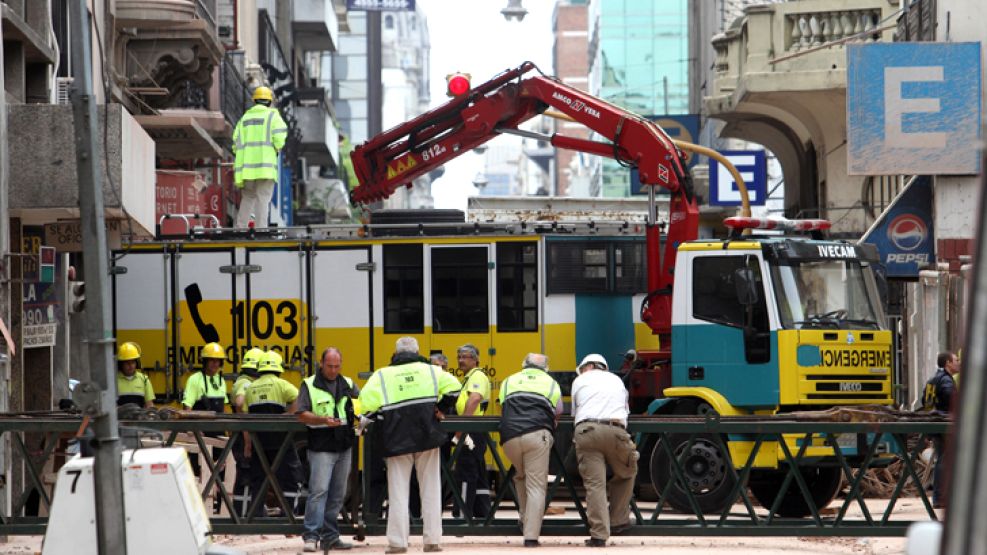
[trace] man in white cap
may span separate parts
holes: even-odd
[[[586,490],[587,515],[591,537],[584,542],[591,547],[604,547],[612,532],[618,534],[630,528],[629,504],[633,491],[639,455],[632,439],[626,430],[629,411],[627,391],[621,379],[609,371],[606,360],[600,354],[588,354],[578,366],[579,376],[573,381],[571,392],[575,426],[574,441],[578,462],[578,468]],[[608,485],[606,481],[607,464],[612,468],[613,476]],[[608,510],[608,488],[610,501]]]

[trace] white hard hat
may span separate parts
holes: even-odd
[[[581,370],[584,366],[590,363],[594,363],[601,364],[605,370],[609,368],[605,358],[598,354],[593,353],[586,355],[580,363],[577,368]]]

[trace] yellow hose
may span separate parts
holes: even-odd
[[[680,149],[709,157],[714,159],[725,166],[731,174],[737,184],[741,197],[741,215],[745,217],[750,217],[751,215],[748,192],[745,183],[736,167],[725,157],[716,151],[699,145],[683,141],[672,139],[673,143]],[[569,121],[577,121],[566,114],[552,110],[547,110],[541,115],[558,119]],[[749,234],[750,230],[745,230],[745,234]]]

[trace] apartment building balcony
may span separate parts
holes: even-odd
[[[2,22],[4,82],[7,99],[12,103],[48,102],[48,79],[49,65],[55,63],[56,57],[54,48],[48,44],[51,31],[51,24],[46,3],[21,0],[5,0],[0,6],[0,22]]]
[[[9,106],[8,118],[9,136],[30,139],[9,141],[10,176],[9,205],[12,217],[20,217],[27,225],[79,218],[78,184],[72,106],[63,104],[15,104]],[[99,136],[93,153],[111,178],[103,183],[103,197],[106,219],[129,220],[131,225],[122,227],[138,235],[152,236],[155,225],[155,143],[123,106],[114,104],[99,106],[96,125]],[[104,143],[108,146],[105,156],[103,150]],[[106,130],[105,140],[101,135]]]
[[[321,88],[303,88],[298,90],[298,97],[299,105],[295,107],[298,129],[301,136],[301,141],[299,147],[299,156],[306,159],[307,164],[336,167],[339,160],[339,134],[336,126],[334,114],[325,89]]]
[[[867,223],[863,211],[858,208],[863,178],[847,176],[846,142],[846,44],[893,40],[894,15],[898,10],[898,0],[793,0],[785,2],[748,7],[729,29],[711,39],[715,54],[714,77],[710,95],[704,99],[709,116],[727,122],[720,135],[760,143],[777,155],[784,174],[786,214],[791,217],[824,217],[840,222],[833,227],[838,232],[852,233],[862,231]]]
[[[302,51],[335,51],[338,40],[339,26],[336,9],[332,0],[295,0],[293,7],[292,29],[295,48]]]
[[[136,116],[137,120],[158,144],[157,156],[180,160],[222,156],[223,151],[220,145],[227,142],[232,131],[219,106],[218,97],[213,98],[214,78],[223,58],[216,20],[216,0],[117,0],[116,5],[114,59],[119,89],[117,96]]]

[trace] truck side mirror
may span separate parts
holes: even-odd
[[[754,271],[749,268],[740,268],[734,271],[734,282],[736,290],[737,299],[740,304],[744,306],[751,306],[758,303],[759,300],[756,277]]]

